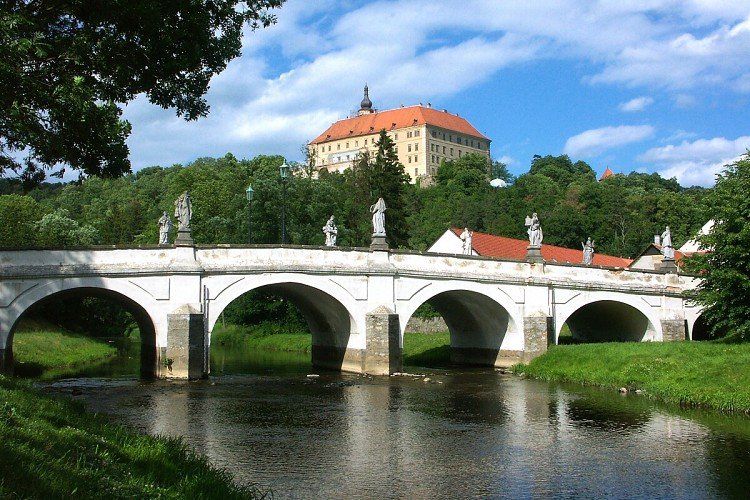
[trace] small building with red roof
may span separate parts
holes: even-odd
[[[529,241],[488,234],[474,231],[472,237],[472,255],[491,257],[502,259],[522,261],[526,260]],[[463,229],[451,227],[433,243],[427,251],[437,253],[463,254],[463,242],[460,238]],[[583,251],[551,245],[543,244],[541,248],[542,257],[545,262],[560,263],[581,264],[583,260]],[[597,266],[621,268],[626,268],[632,263],[631,259],[594,253],[592,265]]]
[[[362,152],[373,153],[381,130],[385,130],[395,143],[399,160],[413,181],[421,180],[428,183],[435,174],[442,160],[453,160],[470,153],[478,153],[490,157],[490,139],[480,132],[464,118],[444,110],[434,109],[430,106],[416,105],[381,111],[375,110],[369,96],[369,90],[366,84],[358,115],[335,122],[308,144],[308,150],[317,170],[340,171],[349,169]]]

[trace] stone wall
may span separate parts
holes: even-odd
[[[422,318],[412,317],[408,322],[406,326],[405,333],[433,333],[448,332],[448,327],[442,317],[428,318]]]

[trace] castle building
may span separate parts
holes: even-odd
[[[385,130],[394,142],[399,160],[413,181],[430,182],[442,160],[455,160],[466,154],[477,153],[490,157],[490,140],[463,118],[446,110],[437,110],[429,106],[416,105],[381,111],[373,108],[367,85],[365,85],[363,98],[356,116],[337,121],[309,143],[308,149],[317,171],[340,172],[350,168],[362,152],[375,153],[377,140],[381,130]]]

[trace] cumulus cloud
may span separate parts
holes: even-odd
[[[701,84],[750,93],[750,24],[745,0],[710,2],[703,0],[659,0],[615,2],[588,0],[561,0],[554,2],[498,2],[494,0],[465,0],[460,9],[449,0],[383,0],[370,2],[289,0],[277,11],[278,25],[244,35],[242,56],[212,80],[208,100],[212,107],[211,116],[189,124],[140,98],[126,107],[124,117],[133,123],[133,134],[129,141],[134,167],[189,161],[197,156],[220,155],[230,151],[239,156],[278,152],[294,159],[302,146],[334,121],[348,115],[356,105],[364,81],[370,83],[373,100],[380,109],[422,101],[449,98],[494,78],[506,68],[550,60],[591,65],[587,82],[672,89],[687,97]],[[592,154],[649,137],[654,130],[647,126],[635,127],[609,127],[585,132],[569,139],[565,149]],[[649,97],[639,97],[621,105],[623,111],[643,110],[654,101]],[[676,96],[676,105],[685,105],[687,98]]]
[[[621,146],[641,141],[652,136],[654,132],[654,128],[650,125],[630,126],[625,125],[613,127],[612,126],[588,130],[569,138],[566,142],[564,148],[564,153],[572,156],[589,158],[597,156],[608,150]]]
[[[646,96],[641,96],[620,104],[618,107],[621,111],[626,112],[636,112],[641,111],[653,104],[654,100],[653,98]]]
[[[699,139],[691,142],[685,141],[677,145],[670,144],[665,146],[649,149],[638,157],[638,161],[654,165],[662,176],[666,178],[676,177],[680,184],[687,186],[694,185],[711,186],[715,181],[716,174],[722,170],[723,166],[736,160],[750,148],[750,136],[741,136],[735,139],[727,139],[723,137],[718,137],[710,139]]]

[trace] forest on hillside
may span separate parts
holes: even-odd
[[[451,225],[503,236],[525,239],[524,217],[536,211],[544,227],[545,243],[576,248],[590,236],[596,243],[598,252],[631,258],[639,254],[666,225],[670,226],[676,247],[694,236],[709,217],[705,199],[710,189],[681,187],[676,180],[643,173],[618,174],[599,181],[590,165],[564,156],[534,156],[528,171],[514,179],[501,164],[491,165],[485,157],[470,155],[441,164],[433,186],[421,187],[410,184],[400,165],[389,165],[389,158],[367,158],[346,173],[321,174],[317,179],[302,174],[290,177],[284,186],[279,175],[282,156],[259,156],[245,161],[228,154],[221,158],[201,158],[185,166],[152,167],[114,179],[91,178],[64,184],[45,183],[28,189],[14,179],[0,179],[0,248],[24,248],[91,245],[152,245],[158,242],[158,220],[164,210],[173,217],[175,199],[186,190],[193,199],[192,235],[197,244],[272,244],[281,242],[282,196],[286,198],[287,242],[296,245],[322,245],[325,239],[321,229],[330,215],[335,215],[339,231],[338,246],[369,246],[371,233],[369,205],[382,195],[388,206],[386,221],[390,247],[423,251]],[[502,188],[491,187],[488,181],[494,173],[510,183]],[[244,191],[252,184],[255,199],[249,205]]]

